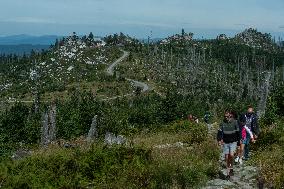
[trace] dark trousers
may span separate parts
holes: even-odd
[[[247,159],[249,158],[249,146],[250,140],[250,136],[248,137],[247,138],[248,141],[244,148],[244,158]]]

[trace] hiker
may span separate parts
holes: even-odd
[[[240,135],[241,139],[240,142],[240,146],[239,150],[238,155],[235,160],[235,162],[240,164],[241,165],[242,165],[242,161],[244,154],[244,148],[245,146],[248,142],[248,137],[253,143],[255,142],[253,134],[251,130],[247,127],[246,123],[246,119],[245,115],[241,115],[239,119],[239,123]]]
[[[254,139],[258,139],[257,138],[259,134],[259,129],[257,116],[254,112],[254,110],[252,106],[248,106],[248,110],[247,111],[244,115],[246,120],[246,126],[252,131],[254,138]],[[249,150],[250,136],[247,132],[247,141],[244,148],[244,160],[248,160],[249,158]]]
[[[212,125],[211,120],[212,120],[211,115],[209,111],[207,111],[204,116],[204,118],[203,118],[205,123],[207,124],[208,132],[211,130],[211,123]]]
[[[237,142],[240,138],[239,133],[239,127],[236,120],[233,118],[233,114],[229,111],[227,110],[224,115],[224,119],[222,123],[221,122],[220,127],[217,134],[217,140],[219,145],[223,145],[223,152],[225,155],[227,174],[226,178],[229,180],[231,175],[232,177],[233,175],[233,162],[234,154],[236,150],[237,146]]]
[[[188,121],[192,122],[199,123],[199,121],[197,117],[192,115],[193,114],[189,114],[188,117]]]

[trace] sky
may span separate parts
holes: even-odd
[[[80,34],[85,34],[92,32],[97,36],[103,36],[114,33],[121,32],[140,38],[146,38],[149,36],[153,38],[165,37],[180,32],[183,27],[186,32],[193,32],[196,38],[215,38],[218,34],[223,33],[231,36],[250,27],[256,28],[260,31],[270,33],[274,36],[280,36],[284,38],[284,0],[1,0],[0,13],[0,36],[24,34],[35,35],[67,35],[73,32]]]

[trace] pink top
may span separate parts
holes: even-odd
[[[242,138],[243,140],[246,139],[246,135],[248,131],[249,134],[251,139],[253,139],[253,135],[250,129],[245,125],[244,127],[243,125],[241,132]]]

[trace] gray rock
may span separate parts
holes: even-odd
[[[167,144],[169,143],[159,145],[155,145],[154,148],[162,149],[171,148],[181,148],[185,147],[185,144],[181,142],[177,142],[173,144]],[[191,149],[192,147],[191,148],[189,147],[186,149]]]
[[[245,181],[249,181],[257,177],[258,173],[258,172],[257,168],[250,166],[244,166],[240,171],[240,175],[242,180]]]
[[[181,142],[176,142],[174,145],[174,146],[179,147],[183,147],[185,145]]]
[[[157,145],[153,147],[155,148],[162,149],[169,148],[172,146],[169,144],[160,144],[162,145]]]
[[[257,187],[253,185],[255,184],[240,181],[237,181],[233,183],[237,184],[235,185],[241,186],[242,189],[254,189]]]
[[[120,135],[119,134],[116,138],[116,143],[119,144],[125,144],[126,142],[126,138],[124,136]]]
[[[22,149],[17,150],[16,153],[15,151],[11,157],[13,160],[19,160],[31,155],[33,153],[31,151]]]
[[[213,189],[226,188],[233,189],[237,188],[246,189],[251,189],[258,188],[257,185],[257,180],[258,170],[256,167],[250,166],[245,166],[241,167],[237,166],[234,166],[234,175],[230,177],[230,180],[225,180],[227,173],[226,169],[222,169],[219,173],[220,179],[215,179],[207,182],[207,186],[202,189]]]
[[[223,189],[221,188],[237,188],[237,185],[230,181],[226,180],[219,179],[216,179],[212,180],[207,183],[207,187],[204,188],[208,189],[207,188],[209,189],[210,188],[214,189],[213,188]]]
[[[125,144],[127,140],[126,139],[124,136],[120,135],[117,136],[112,133],[108,132],[106,132],[105,137],[105,144],[111,145],[115,144],[122,145],[120,144]]]
[[[105,143],[109,145],[111,145],[115,143],[114,141],[116,140],[116,136],[113,134],[109,132],[106,132],[105,137]]]

